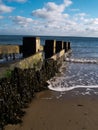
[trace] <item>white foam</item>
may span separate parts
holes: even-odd
[[[71,58],[66,58],[66,61],[70,62],[81,63],[94,63],[98,64],[98,60],[94,59],[85,59],[81,58],[83,59]]]
[[[94,94],[98,95],[98,92],[94,92]]]
[[[56,97],[58,99],[62,97],[62,94],[60,94],[60,95]]]
[[[49,86],[48,84],[48,88],[51,90],[61,92],[65,91],[69,91],[77,88],[98,88],[98,85],[91,85],[87,86],[83,85],[78,85],[70,87],[59,87],[61,86],[54,87],[50,84]],[[49,82],[48,81],[48,83],[49,83]]]
[[[88,89],[84,91],[88,91],[93,92],[92,88],[93,89],[94,88],[98,88],[98,87],[97,81],[95,81],[97,77],[95,76],[98,76],[94,74],[97,74],[91,71],[88,73],[86,72],[85,74],[84,72],[82,73],[81,74],[82,70],[81,66],[80,69],[77,73],[71,72],[72,68],[69,66],[68,70],[66,72],[59,76],[55,76],[55,77],[47,81],[49,85],[48,88],[51,90],[61,92],[71,91],[71,90],[79,88],[83,88]],[[94,63],[98,64],[98,60],[94,59],[83,59],[85,58],[80,59],[70,58],[66,58],[66,61],[76,62],[83,63]],[[63,64],[63,67],[67,65],[65,64]],[[85,94],[89,94],[88,92]],[[97,85],[95,85],[96,83]]]
[[[91,95],[90,92],[82,92],[81,94],[85,96],[86,95]]]

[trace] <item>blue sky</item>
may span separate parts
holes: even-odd
[[[6,35],[10,34],[28,35],[48,35],[67,36],[93,36],[98,37],[98,0],[38,0],[0,0],[0,34],[6,34]]]

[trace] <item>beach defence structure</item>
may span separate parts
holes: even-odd
[[[6,57],[4,58],[8,61],[10,59],[16,60],[14,59],[16,59],[16,55],[21,53],[21,46],[19,45],[0,45],[0,54],[1,58],[4,57]]]
[[[35,92],[37,92],[48,89],[47,88],[47,81],[54,76],[55,76],[55,74],[59,72],[59,69],[63,62],[65,57],[69,54],[70,50],[70,42],[67,42],[67,44],[61,41],[56,42],[56,40],[46,40],[44,49],[43,51],[43,47],[40,44],[40,39],[37,37],[24,37],[23,40],[23,46],[20,46],[20,51],[19,48],[14,51],[14,53],[23,53],[23,58],[18,61],[16,61],[12,63],[6,64],[3,69],[1,67],[0,69],[0,84],[1,88],[0,107],[0,129],[4,127],[4,125],[11,123],[14,124],[20,121],[21,121],[21,117],[23,116],[23,110],[31,101],[35,94]],[[12,53],[11,49],[8,53]],[[2,75],[3,77],[3,73],[4,73],[4,77],[1,78]],[[45,51],[45,56],[43,56],[43,55]],[[2,69],[4,72],[1,71]],[[6,52],[7,54],[7,49]]]
[[[67,52],[69,48],[69,45],[67,44],[71,44],[67,42],[63,42],[63,50],[64,48],[66,53]]]
[[[0,45],[0,58],[5,57],[6,61],[14,59],[13,60],[17,59],[16,58],[18,53],[18,57],[20,53],[20,57],[18,58],[22,57],[20,58],[26,58],[35,54],[42,51],[45,52],[45,59],[52,57],[54,54],[59,53],[63,48],[65,51],[65,53],[69,50],[71,49],[70,44],[70,42],[51,40],[45,40],[45,46],[42,46],[40,43],[40,37],[35,37],[29,36],[27,37],[23,37],[23,45]]]
[[[67,53],[71,48],[70,46],[70,42],[66,42],[53,40],[46,40],[45,43],[44,52],[45,50],[45,57],[46,59],[49,58],[53,57],[55,54],[55,57],[57,53],[58,56],[56,57],[59,57],[62,53],[60,52],[64,49],[63,53]],[[60,54],[60,55],[58,54],[59,52]]]
[[[38,37],[23,37],[23,56],[24,58],[32,55],[40,51],[40,38]]]
[[[56,41],[56,53],[60,52],[63,48],[63,41]]]
[[[44,52],[45,50],[45,59],[49,58],[55,54],[56,52],[56,40],[46,40],[45,43]]]
[[[68,42],[68,50],[72,49],[71,48],[70,42]]]
[[[6,54],[19,53],[20,49],[18,45],[0,45],[0,54]]]
[[[14,63],[11,58],[11,61],[13,62],[8,62],[5,70],[6,72],[6,69],[11,69],[11,70],[15,68],[16,67],[21,69],[25,69],[34,68],[36,66],[37,69],[40,69],[43,61],[45,59],[52,59],[56,61],[57,60],[59,61],[60,58],[63,57],[62,60],[64,60],[65,55],[69,54],[68,51],[69,53],[71,49],[70,46],[70,42],[66,42],[53,40],[45,40],[45,44],[44,46],[40,45],[40,37],[31,37],[31,36],[29,37],[25,36],[27,37],[23,37],[23,45],[6,45],[2,47],[2,45],[1,46],[0,54],[4,54],[5,52],[6,56],[6,59],[9,60],[7,56],[12,55],[13,57]],[[19,53],[18,54],[22,53],[20,54],[22,54],[22,58],[21,56],[20,59],[16,60],[18,59],[15,60],[15,54]],[[2,72],[1,74],[0,76],[2,76]],[[0,71],[2,70],[1,68]],[[6,65],[6,62],[5,63]]]

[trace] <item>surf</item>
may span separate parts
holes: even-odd
[[[87,85],[89,86],[83,85],[79,85],[67,87],[60,87],[62,86],[52,87],[54,86],[50,83],[48,86],[49,89],[53,91],[64,92],[66,91],[70,91],[74,89],[81,88],[86,88],[87,90],[87,88],[91,89],[98,88],[98,85]],[[48,81],[48,83],[49,83],[49,82]]]
[[[97,83],[98,75],[98,68],[97,63],[98,65],[98,60],[94,59],[74,58],[66,58],[64,63],[62,67],[63,67],[63,68],[65,67],[64,73],[63,71],[62,73],[62,69],[61,67],[61,76],[56,76],[46,82],[50,85],[48,85],[48,89],[53,90],[51,91],[64,92],[71,91],[71,90],[84,88],[85,89],[94,89],[98,88],[98,81]],[[65,63],[68,62],[68,66],[67,68]],[[88,65],[89,62],[89,67]]]
[[[98,64],[98,60],[94,59],[88,59],[80,58],[82,59],[76,58],[66,58],[65,61],[67,62],[80,63],[89,63]]]

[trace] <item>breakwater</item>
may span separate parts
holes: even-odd
[[[3,126],[9,124],[16,124],[20,122],[21,122],[21,118],[25,113],[22,109],[28,106],[28,102],[29,104],[37,91],[38,92],[47,89],[47,82],[45,82],[51,78],[51,77],[55,76],[55,74],[59,72],[59,69],[62,64],[62,63],[65,58],[65,54],[67,54],[70,52],[70,48],[64,43],[57,42],[58,45],[56,47],[56,41],[54,40],[48,40],[46,44],[45,43],[44,51],[40,50],[40,44],[38,38],[34,38],[30,37],[30,39],[26,37],[23,41],[23,49],[22,51],[23,55],[23,59],[19,61],[9,65],[9,69],[4,72],[6,72],[4,77],[0,79],[0,129],[3,129]],[[30,42],[30,47],[28,47],[29,45]],[[33,38],[33,43],[32,41]],[[38,41],[38,46],[37,44]],[[56,49],[59,48],[61,49]]]
[[[22,49],[22,46],[20,45],[0,45],[0,59],[5,58],[7,62],[9,59],[15,60],[17,55],[21,53]]]

